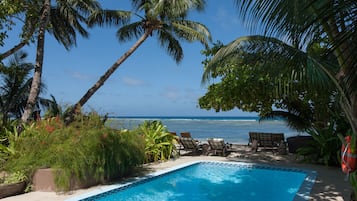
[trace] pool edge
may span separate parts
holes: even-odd
[[[210,163],[229,164],[242,165],[259,168],[259,167],[264,168],[281,169],[279,170],[291,171],[302,172],[306,174],[306,176],[294,198],[292,201],[303,201],[310,200],[311,197],[310,194],[315,183],[317,175],[316,171],[301,168],[289,167],[284,167],[266,164],[254,163],[249,162],[227,161],[202,160],[201,160],[196,160],[198,161],[193,161],[181,164],[171,167],[160,170],[150,173],[145,176],[137,178],[131,178],[135,181],[129,181],[125,183],[119,184],[115,184],[107,186],[100,187],[89,192],[70,198],[69,198],[64,201],[79,201],[85,199],[104,193],[120,188],[126,187],[142,181],[148,179],[169,173],[170,172],[196,164],[201,163]]]

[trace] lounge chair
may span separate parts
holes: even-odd
[[[181,143],[180,144],[179,136],[177,136],[176,132],[171,131],[170,133],[169,131],[170,134],[174,136],[174,145],[176,149],[176,154],[177,152],[180,156],[180,151],[183,150],[183,147]]]
[[[195,154],[197,154],[201,149],[202,148],[198,141],[190,137],[181,137],[179,138],[181,145],[184,147],[180,150],[189,151],[190,151],[194,153]]]
[[[270,133],[261,133],[259,137],[259,146],[265,148],[263,149],[269,148],[273,148],[274,146],[274,144],[272,138],[272,134]]]
[[[284,133],[273,133],[272,136],[272,140],[275,146],[278,146],[282,143],[280,142],[285,142],[285,140]]]
[[[211,138],[207,140],[210,147],[210,152],[216,155],[219,153],[223,156],[225,156],[227,152],[230,147],[230,145],[225,143],[223,139],[221,138]]]
[[[254,140],[258,142],[259,142],[259,133],[255,132],[249,132],[249,139],[248,146],[251,146],[253,144]]]
[[[271,149],[274,153],[274,151],[279,150],[279,146],[281,149],[285,149],[283,148],[286,147],[284,133],[274,133],[256,132],[249,132],[249,141],[248,145],[252,147],[252,150],[257,151],[257,147],[261,147],[264,149]],[[282,152],[283,154],[283,150],[281,150]]]
[[[192,138],[191,133],[189,132],[182,132],[180,133],[181,137],[188,138]]]

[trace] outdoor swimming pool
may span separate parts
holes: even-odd
[[[117,200],[134,201],[166,201],[170,200],[185,201],[189,200],[204,201],[208,200],[217,201],[234,201],[238,200],[245,201],[259,201],[263,200],[268,201],[290,201],[307,200],[307,197],[315,180],[316,172],[297,169],[290,169],[261,165],[238,162],[213,162],[203,161],[188,164],[163,172],[156,173],[146,178],[124,185],[113,186],[101,192],[96,192],[68,200],[69,201],[79,200],[84,201],[112,201]]]

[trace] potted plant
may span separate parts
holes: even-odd
[[[6,197],[23,193],[25,191],[27,180],[28,180],[27,177],[24,172],[18,171],[17,172],[11,173],[8,174],[8,173],[3,172],[0,179],[0,199]]]

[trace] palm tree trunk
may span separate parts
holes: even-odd
[[[0,61],[4,59],[13,54],[25,46],[28,42],[34,33],[35,31],[35,27],[31,20],[27,18],[26,21],[29,21],[29,28],[27,28],[28,31],[25,37],[21,42],[14,46],[10,49],[5,52],[0,54]]]
[[[27,122],[29,118],[32,113],[34,106],[36,103],[40,89],[41,81],[42,70],[43,64],[44,52],[45,34],[46,28],[48,24],[50,15],[50,0],[45,0],[44,4],[44,8],[40,18],[40,23],[38,39],[37,47],[36,60],[35,69],[34,73],[31,87],[30,92],[25,109],[21,119],[22,122]]]
[[[27,41],[24,41],[20,42],[20,43],[16,45],[12,48],[5,52],[1,54],[0,55],[0,61],[13,54],[19,50],[27,44]]]
[[[65,119],[67,125],[71,123],[74,119],[74,115],[79,113],[81,108],[94,94],[104,83],[127,58],[134,53],[137,48],[149,37],[153,29],[149,29],[145,31],[145,32],[131,48],[126,52],[108,69],[100,78],[85,94],[73,107],[71,111],[67,116]]]

